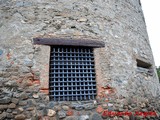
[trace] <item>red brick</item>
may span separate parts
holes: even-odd
[[[101,107],[103,106],[98,106],[96,109],[97,113],[101,113],[105,110]]]
[[[40,80],[35,80],[34,79],[33,84],[37,84],[40,85]]]
[[[46,94],[49,94],[49,89],[47,87],[46,89],[44,88],[39,91]]]
[[[73,116],[74,112],[74,111],[70,109],[71,110],[68,110],[66,114],[68,115],[66,116]]]

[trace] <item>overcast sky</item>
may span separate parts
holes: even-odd
[[[146,24],[150,42],[152,49],[152,51],[153,53],[156,66],[160,66],[160,0],[141,0],[142,7],[145,18]]]

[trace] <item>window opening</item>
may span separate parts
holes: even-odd
[[[67,101],[86,100],[95,99],[96,95],[96,85],[95,76],[94,61],[93,48],[87,47],[78,47],[60,46],[51,46],[50,66],[49,86],[50,88],[50,100],[59,101]]]

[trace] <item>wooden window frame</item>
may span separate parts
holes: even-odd
[[[88,39],[90,40],[86,39],[80,39],[64,38],[33,38],[33,43],[35,44],[44,45],[48,45],[52,46],[50,45],[54,46],[52,45],[59,46],[57,45],[70,46],[76,46],[87,47],[98,48],[105,47],[105,43],[103,41]]]

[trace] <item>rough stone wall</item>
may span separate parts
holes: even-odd
[[[1,32],[0,41],[0,84],[2,93],[0,97],[0,104],[4,104],[7,106],[0,105],[1,115],[10,115],[10,118],[18,119],[18,117],[26,118],[48,116],[52,116],[57,112],[55,120],[67,114],[73,114],[72,108],[83,109],[82,112],[74,111],[74,114],[79,114],[83,117],[89,117],[83,115],[90,115],[90,119],[94,119],[93,115],[100,117],[96,114],[86,113],[83,110],[94,109],[98,106],[97,104],[103,103],[103,109],[101,105],[97,109],[101,109],[100,114],[106,107],[110,108],[115,107],[115,104],[107,103],[111,101],[112,102],[123,98],[123,104],[127,103],[128,99],[132,97],[137,100],[141,101],[145,101],[144,98],[148,96],[158,96],[160,92],[159,83],[155,70],[154,62],[148,38],[144,19],[139,0],[78,0],[0,0],[0,34]],[[64,108],[64,103],[57,103],[49,102],[48,93],[49,87],[48,85],[50,46],[38,45],[33,45],[33,37],[61,37],[84,38],[94,38],[105,42],[105,48],[100,48],[94,49],[97,87],[97,101],[94,101],[87,103],[76,103],[76,107],[74,103],[66,103],[68,108]],[[138,70],[136,59],[140,59],[152,64],[152,75],[145,69]],[[86,107],[88,104],[89,108]],[[64,111],[60,110],[63,108]]]

